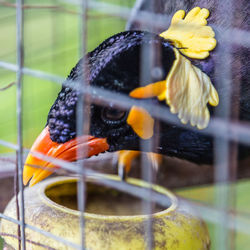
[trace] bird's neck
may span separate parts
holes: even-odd
[[[159,134],[154,138],[159,138],[153,141],[154,144],[153,147],[155,150],[155,152],[169,156],[176,157],[194,162],[200,164],[211,164],[213,160],[213,140],[210,138],[200,134],[200,133],[189,130],[179,128],[175,126],[167,126],[163,125],[165,126],[160,126],[159,130]]]

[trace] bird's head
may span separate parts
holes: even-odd
[[[144,108],[137,106],[132,106],[128,109],[123,109],[110,99],[107,105],[90,102],[87,110],[82,111],[89,119],[89,135],[76,136],[77,118],[81,100],[83,86],[89,86],[115,94],[114,100],[118,101],[121,95],[141,101],[145,100],[167,106],[172,114],[177,114],[181,122],[185,124],[189,122],[193,126],[202,129],[207,128],[210,115],[207,104],[214,106],[218,105],[219,97],[207,74],[190,62],[185,56],[202,60],[207,58],[216,45],[212,28],[206,25],[209,14],[209,10],[196,7],[189,12],[185,18],[185,11],[181,10],[176,12],[168,30],[159,35],[140,31],[129,31],[120,33],[109,38],[88,54],[73,68],[55,102],[49,112],[46,126],[33,145],[31,151],[36,151],[45,155],[68,161],[74,161],[107,151],[130,150],[139,150],[140,140],[146,141],[153,138],[153,151],[198,162],[207,162],[211,160],[212,145],[211,138],[203,137],[198,131],[194,132],[171,125],[152,117]],[[25,185],[31,178],[30,185],[33,185],[51,174],[57,166],[29,154],[24,167],[23,178]],[[38,169],[31,166],[36,165],[43,167]],[[85,85],[79,85],[84,79]]]
[[[146,86],[153,82],[160,82],[164,80],[169,72],[175,59],[175,54],[172,46],[169,41],[157,35],[146,32],[136,31],[128,31],[116,35],[108,39],[91,52],[74,67],[70,73],[48,114],[47,123],[44,129],[32,146],[31,151],[35,151],[45,155],[69,161],[74,161],[80,158],[86,158],[107,151],[113,152],[124,149],[139,150],[140,139],[148,140],[154,136],[154,129],[155,121],[146,110],[134,106],[128,110],[119,108],[113,105],[112,100],[106,105],[90,103],[88,111],[89,115],[89,135],[84,135],[77,137],[76,129],[77,115],[77,105],[80,94],[74,84],[82,82],[83,75],[89,85],[97,88],[111,91],[116,94],[118,99],[120,94],[130,96],[133,90],[141,86]],[[55,166],[48,162],[37,158],[30,153],[27,158],[23,174],[24,185],[31,179],[30,186],[35,184],[52,173]],[[149,77],[142,81],[141,67],[143,50],[149,49],[149,46],[161,54],[152,62],[148,59],[148,64],[151,63],[148,69],[158,69],[159,73],[152,75],[149,71]],[[149,57],[148,53],[145,53],[144,62]],[[158,102],[156,98],[152,98],[148,101]],[[42,168],[31,167],[36,164]]]

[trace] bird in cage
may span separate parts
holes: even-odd
[[[159,162],[161,158],[151,152],[188,160],[200,164],[213,162],[213,138],[200,132],[209,126],[210,116],[214,114],[214,108],[219,104],[218,83],[214,83],[214,63],[210,56],[216,46],[215,34],[212,28],[207,25],[207,19],[210,13],[206,8],[195,7],[187,13],[183,10],[176,11],[168,29],[158,35],[150,32],[136,30],[123,32],[110,37],[82,59],[77,64],[71,71],[49,112],[46,126],[32,146],[31,151],[40,153],[44,155],[68,161],[73,161],[106,152],[120,151],[120,162],[125,168],[125,174],[129,171],[131,161],[140,149],[140,140],[151,145],[144,150],[150,150],[149,158]],[[30,181],[31,187],[54,172],[59,166],[38,158],[30,153],[27,157],[23,172],[23,181],[25,185]],[[77,110],[81,110],[84,114],[89,116],[89,135],[77,135]],[[90,91],[91,97],[86,97],[87,102],[83,110],[78,108],[79,101],[83,94],[83,88]],[[178,124],[165,121],[163,111]],[[97,100],[108,98],[106,104]],[[243,99],[242,108],[246,107],[247,103]],[[190,130],[190,125],[196,128]],[[131,103],[129,107],[125,105]],[[154,116],[155,112],[159,116]]]

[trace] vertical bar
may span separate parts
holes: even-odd
[[[146,193],[143,208],[143,213],[149,215],[147,223],[145,225],[145,230],[146,234],[145,235],[146,239],[145,240],[146,244],[145,249],[154,249],[154,234],[153,227],[154,229],[153,221],[151,216],[154,210],[155,204],[152,203],[152,191],[151,187],[153,180],[153,173],[152,164],[148,158],[147,158],[143,154],[141,164],[142,175],[142,179],[149,183],[149,187],[150,187]],[[154,67],[154,65],[157,59],[157,53],[155,53],[158,48],[153,44],[143,44],[141,49],[140,74],[140,83],[146,82],[150,79],[152,79]],[[141,151],[146,152],[152,152],[153,145],[153,141],[151,139],[147,141],[141,140],[140,145]],[[147,7],[147,11],[154,14],[154,1],[151,1]],[[146,28],[153,33],[154,25],[152,22],[152,25],[146,27],[142,27],[142,31]],[[140,1],[136,4],[141,4]]]
[[[220,222],[216,225],[215,236],[215,243],[216,249],[225,250],[231,249],[230,244],[232,240],[228,223],[229,219],[227,213],[223,213],[223,211],[227,211],[231,208],[233,197],[231,197],[230,178],[230,168],[232,159],[230,157],[230,153],[231,145],[228,139],[221,140],[220,138],[215,138],[215,180],[218,184],[216,187],[216,207],[221,211]],[[220,43],[217,58],[219,60],[216,64],[216,73],[217,77],[216,81],[220,85],[220,89],[223,89],[223,93],[221,93],[220,104],[216,111],[216,113],[225,120],[229,126],[231,113],[232,82],[232,78],[231,69],[232,63],[231,48],[231,44],[224,42],[230,39],[227,34],[229,34],[218,28],[217,33],[217,38]],[[224,30],[226,30],[229,23],[228,29],[230,29],[232,22],[232,10],[233,12],[232,0],[228,0],[224,1],[220,1],[218,5],[219,14],[222,20],[226,20],[224,24],[222,24]],[[230,11],[225,11],[226,8]]]
[[[26,248],[25,239],[25,230],[24,199],[23,188],[22,175],[23,161],[22,157],[23,153],[22,142],[22,71],[24,58],[23,57],[23,10],[22,6],[23,4],[23,0],[16,0],[16,30],[17,62],[17,66],[18,68],[16,76],[17,78],[17,93],[16,91],[17,105],[16,107],[17,111],[17,131],[18,135],[17,136],[18,148],[17,152],[18,164],[18,178],[20,197],[20,207],[19,205],[21,220],[21,245],[23,250],[27,249]]]
[[[142,179],[148,183],[150,187],[146,193],[143,208],[143,213],[149,215],[148,221],[145,226],[146,238],[146,249],[154,249],[154,243],[153,226],[152,219],[150,215],[154,212],[154,204],[151,202],[152,198],[152,183],[154,179],[153,174],[153,168],[152,163],[149,159],[144,153],[142,156],[141,165]],[[151,75],[153,67],[154,57],[154,45],[150,44],[142,45],[141,68],[141,74],[140,81],[143,83],[147,79],[152,79],[152,75]],[[140,139],[140,147],[142,152],[152,152],[153,145],[153,141],[150,139],[146,141]]]
[[[18,174],[19,176],[18,171],[18,154],[16,150],[16,159],[14,181],[14,191],[16,206],[16,218],[19,222],[20,220],[20,213],[18,197]],[[17,229],[18,245],[18,250],[21,250],[21,233],[20,226],[19,224]]]
[[[77,191],[78,209],[81,213],[79,224],[80,224],[81,238],[81,250],[85,250],[85,221],[84,216],[86,196],[86,187],[84,173],[79,179],[77,186]],[[88,134],[88,108],[85,108],[85,105],[87,105],[86,99],[86,95],[81,93],[78,100],[77,107],[77,118],[76,116],[77,122],[76,126],[77,128],[77,135],[78,137],[84,134]],[[81,10],[79,16],[79,31],[80,37],[79,35],[80,42],[79,40],[80,47],[79,51],[80,57],[83,57],[83,67],[85,67],[85,63],[84,56],[86,51],[87,27],[87,4],[88,4],[87,0],[82,0]],[[78,168],[84,172],[85,168],[84,161],[78,161]],[[82,83],[80,88],[86,88],[88,84],[85,79],[85,75],[83,75]],[[83,72],[86,72],[86,69],[83,69]],[[76,153],[81,154],[81,151]]]

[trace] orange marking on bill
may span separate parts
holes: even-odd
[[[131,126],[136,134],[143,139],[148,139],[152,137],[154,132],[154,120],[150,115],[145,109],[139,107],[133,106],[130,111],[127,119],[127,123]]]
[[[162,80],[164,81],[161,81],[149,84],[149,85],[137,88],[132,91],[131,91],[129,95],[134,98],[142,99],[143,98],[151,98],[160,95],[164,90],[165,92],[166,86],[166,80]]]

